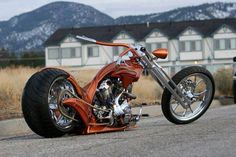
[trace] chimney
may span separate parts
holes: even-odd
[[[148,21],[146,24],[148,29],[150,25],[150,24]]]

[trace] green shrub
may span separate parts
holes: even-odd
[[[216,88],[216,89],[219,93],[220,95],[225,96],[233,96],[233,77],[232,68],[220,68],[222,69],[218,69],[214,75],[215,82]]]

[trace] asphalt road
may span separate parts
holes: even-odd
[[[144,157],[142,156],[165,157],[208,157],[206,156],[215,157],[236,157],[236,105],[230,105],[232,106],[211,109],[202,117],[197,121],[189,125],[179,126],[171,124],[163,117],[158,117],[142,119],[138,128],[123,132],[106,133],[100,134],[81,136],[70,136],[53,139],[45,139],[33,134],[0,139],[0,157],[15,156],[61,156],[65,157],[74,156],[87,156],[106,157],[137,156]]]

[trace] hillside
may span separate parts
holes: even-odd
[[[152,22],[179,21],[199,20],[225,18],[232,18],[236,17],[236,3],[225,3],[221,2],[213,3],[209,4],[209,3],[196,6],[185,7],[176,9],[161,13],[155,13],[146,15],[132,16],[125,16],[114,19],[108,15],[105,14],[90,6],[78,3],[70,2],[54,2],[39,8],[30,12],[25,13],[18,16],[13,17],[9,20],[0,22],[0,48],[4,48],[15,52],[19,52],[31,50],[43,50],[43,44],[49,36],[59,28],[70,27],[84,27],[88,26],[117,25]]]

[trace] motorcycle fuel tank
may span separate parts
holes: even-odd
[[[113,77],[115,77],[120,78],[123,84],[123,87],[126,88],[133,82],[136,82],[139,78],[143,70],[142,67],[138,66],[127,66],[121,65],[119,66],[118,66],[116,70],[110,75]]]

